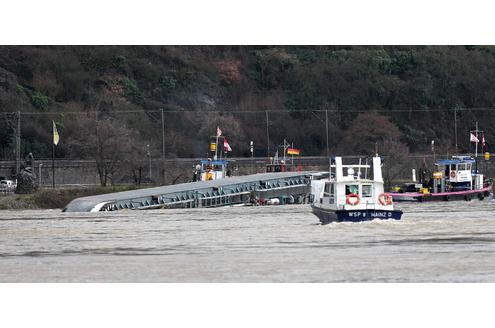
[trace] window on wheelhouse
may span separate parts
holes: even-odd
[[[324,192],[325,196],[333,196],[334,194],[334,184],[332,183],[327,183],[325,184],[325,188]]]
[[[350,194],[359,194],[359,186],[357,184],[354,184],[350,185],[345,185],[346,195],[346,196]]]
[[[362,197],[370,197],[374,196],[372,194],[372,185],[362,185]]]
[[[334,184],[332,183],[326,183],[325,186],[324,191],[324,195],[325,197],[329,197],[329,203],[333,203],[334,201]]]

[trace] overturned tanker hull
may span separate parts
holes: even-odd
[[[310,193],[311,172],[283,172],[279,173],[269,173],[249,175],[209,181],[203,181],[151,188],[114,193],[77,198],[70,202],[62,211],[67,212],[87,212],[112,211],[130,209],[184,208],[215,207],[239,204],[254,203],[268,199],[279,198],[280,204],[293,203],[305,203],[309,201]]]

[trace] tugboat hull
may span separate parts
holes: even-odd
[[[322,207],[312,206],[312,211],[319,219],[322,224],[327,224],[333,222],[354,222],[367,221],[377,219],[389,219],[400,220],[403,212],[399,210],[383,210],[373,209],[351,210],[335,210],[320,208]]]
[[[427,201],[443,201],[464,200],[468,201],[475,198],[482,200],[486,197],[490,196],[492,186],[490,185],[481,189],[450,192],[442,192],[425,194],[417,192],[391,193],[389,193],[392,197],[394,201],[420,201],[418,202]]]

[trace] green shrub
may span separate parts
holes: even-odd
[[[44,111],[48,109],[49,103],[49,98],[46,96],[38,92],[35,92],[31,97],[31,101],[32,105],[38,109],[42,110]]]
[[[134,103],[139,105],[143,105],[144,103],[144,96],[142,92],[135,81],[126,77],[123,80],[124,88],[125,86],[126,95],[130,101]]]
[[[159,82],[163,89],[168,90],[172,90],[176,88],[177,86],[177,81],[173,76],[169,75],[165,75],[160,78]]]
[[[125,57],[121,55],[117,55],[112,58],[112,67],[120,71],[125,71],[126,61],[126,57]]]

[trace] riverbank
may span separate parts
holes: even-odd
[[[143,188],[143,186],[129,185],[118,185],[120,186],[98,187],[64,188],[58,188],[54,189],[48,188],[43,188],[32,194],[16,194],[14,193],[0,196],[0,210],[17,210],[40,209],[61,209],[75,198],[103,194]]]

